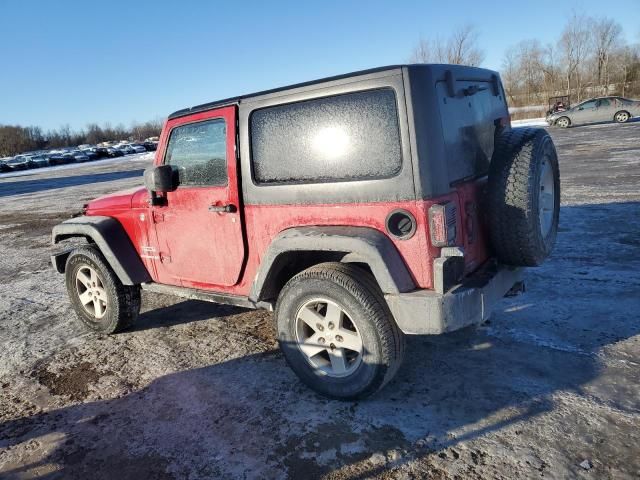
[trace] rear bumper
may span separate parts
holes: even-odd
[[[439,334],[456,330],[474,324],[479,324],[488,319],[495,305],[515,284],[523,279],[523,269],[500,265],[483,269],[462,283],[442,294],[431,290],[417,290],[409,293],[391,294],[384,295],[400,329],[407,334]]]

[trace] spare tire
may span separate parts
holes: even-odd
[[[503,132],[497,139],[489,170],[487,190],[487,210],[490,240],[495,253],[499,261],[505,264],[517,266],[539,266],[550,254],[556,241],[559,217],[560,191],[559,170],[557,156],[553,141],[545,129],[538,128],[519,128]]]

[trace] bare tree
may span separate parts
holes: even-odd
[[[616,72],[620,81],[620,91],[622,96],[628,95],[628,89],[631,82],[640,82],[640,44],[634,45],[627,45],[616,50],[612,55],[612,63],[615,67]]]
[[[603,87],[603,94],[607,94],[609,82],[609,62],[612,52],[619,47],[622,30],[620,24],[609,18],[603,18],[591,21],[591,28],[594,47],[594,51],[597,68],[597,85]]]
[[[462,65],[477,66],[481,64],[484,59],[484,51],[477,46],[479,35],[476,29],[471,25],[467,25],[453,32],[447,43],[447,49],[448,63]]]
[[[568,22],[563,31],[558,45],[563,57],[567,94],[571,93],[571,79],[575,79],[576,92],[579,101],[582,93],[582,70],[587,57],[590,44],[590,39],[589,20],[586,16],[578,14],[574,12]]]
[[[430,40],[421,38],[414,49],[410,58],[413,63],[444,63],[474,66],[479,66],[484,59],[484,51],[478,47],[478,42],[479,34],[473,25],[465,25],[452,33],[448,39],[435,38]]]
[[[520,84],[518,54],[515,47],[510,47],[505,53],[502,63],[502,79],[506,92],[510,99],[512,104],[516,102],[515,94],[519,90]]]

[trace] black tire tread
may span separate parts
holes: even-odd
[[[378,286],[373,276],[365,270],[353,265],[336,262],[325,262],[311,267],[299,273],[290,279],[283,289],[283,293],[288,286],[309,279],[323,279],[339,285],[352,295],[362,306],[367,316],[374,325],[381,341],[383,362],[387,367],[381,377],[376,379],[365,389],[349,399],[368,397],[383,388],[396,374],[402,362],[405,348],[405,340],[404,335],[397,326]],[[276,307],[276,313],[279,309],[281,296]]]
[[[136,285],[133,286],[123,285],[102,254],[97,247],[89,245],[76,248],[72,251],[67,260],[67,266],[66,271],[68,271],[69,261],[74,257],[80,255],[84,256],[90,259],[100,267],[100,272],[103,277],[103,281],[111,285],[112,289],[115,293],[114,298],[110,299],[111,308],[116,319],[115,325],[107,331],[97,330],[103,333],[114,334],[130,328],[135,322],[139,314],[141,303],[140,287]],[[91,329],[96,330],[95,326],[87,323],[81,314],[78,314],[79,319]]]
[[[489,231],[492,245],[498,258],[502,263],[518,266],[536,266],[543,262],[549,253],[542,244],[542,239],[538,221],[537,198],[538,178],[536,174],[536,151],[544,137],[549,135],[545,130],[537,128],[518,128],[503,133],[498,140],[490,166],[487,191],[488,203],[487,207]],[[559,195],[559,184],[556,189]]]

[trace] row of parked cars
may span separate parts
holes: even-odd
[[[158,143],[158,137],[151,137],[142,142],[107,142],[96,145],[81,145],[75,148],[68,148],[44,151],[28,152],[16,156],[0,159],[0,172],[6,172],[66,164],[85,162],[106,158],[113,158],[131,154],[155,151]]]

